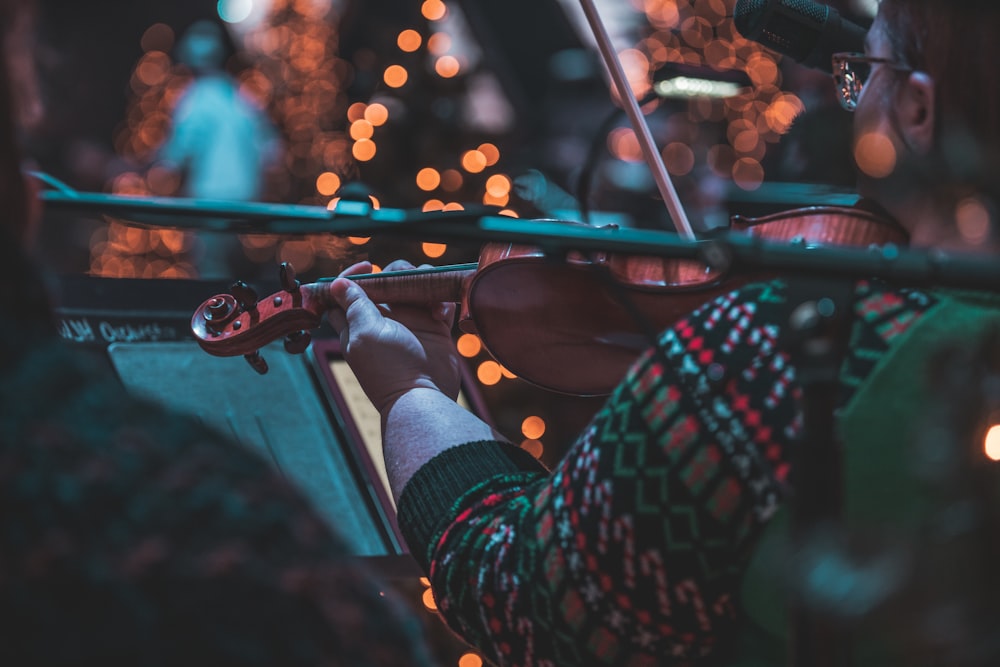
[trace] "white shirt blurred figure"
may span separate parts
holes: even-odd
[[[178,43],[178,60],[192,68],[195,77],[179,99],[173,113],[171,133],[159,152],[158,161],[182,173],[182,196],[205,200],[252,201],[259,200],[263,191],[265,171],[279,158],[280,146],[277,132],[264,111],[241,94],[235,82],[222,68],[225,50],[221,26],[209,21],[198,21],[188,28]],[[202,247],[197,265],[200,278],[231,278],[230,255],[240,251],[239,239],[231,232],[219,231],[197,235]]]

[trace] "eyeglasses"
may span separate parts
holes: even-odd
[[[854,111],[863,89],[870,76],[873,64],[882,64],[894,70],[901,71],[913,71],[912,68],[886,58],[869,56],[861,53],[842,52],[833,54],[832,58],[834,83],[837,88],[838,100],[843,108],[848,111]]]

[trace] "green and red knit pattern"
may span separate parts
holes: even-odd
[[[710,302],[663,334],[656,349],[645,352],[551,475],[520,464],[476,471],[482,480],[470,490],[456,488],[449,504],[440,499],[445,470],[487,448],[503,448],[499,443],[473,443],[442,454],[419,471],[400,500],[400,520],[410,546],[428,569],[442,615],[452,628],[503,666],[653,665],[694,663],[723,645],[736,621],[738,584],[760,528],[780,506],[789,469],[790,449],[801,429],[795,371],[780,343],[788,307],[787,288],[780,281],[750,286]],[[858,289],[851,346],[842,375],[845,401],[901,333],[934,303],[929,295],[861,284]],[[433,529],[424,531],[409,519],[417,513],[441,518]],[[423,490],[435,484],[437,498]]]
[[[303,496],[264,459],[198,423],[127,395],[117,380],[62,344],[50,329],[0,317],[0,550],[0,664],[69,667],[89,665],[251,665],[375,667],[434,664],[421,635],[421,623],[361,564]]]

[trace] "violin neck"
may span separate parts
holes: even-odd
[[[376,303],[412,304],[416,305],[443,302],[461,303],[467,281],[474,275],[478,265],[473,263],[421,269],[355,275],[349,277],[364,288],[367,295]],[[330,282],[334,278],[324,278],[316,282]]]

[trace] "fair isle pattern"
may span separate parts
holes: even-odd
[[[644,353],[552,474],[499,475],[469,491],[457,502],[455,518],[431,546],[430,576],[442,615],[452,628],[502,666],[569,667],[576,665],[692,665],[723,645],[736,619],[736,590],[760,528],[780,504],[793,440],[800,430],[794,369],[778,343],[787,311],[786,286],[779,281],[745,287],[708,303],[662,335],[657,349]],[[898,292],[864,283],[859,286],[851,349],[844,362],[844,401],[854,391],[897,337],[934,303],[927,294]]]

